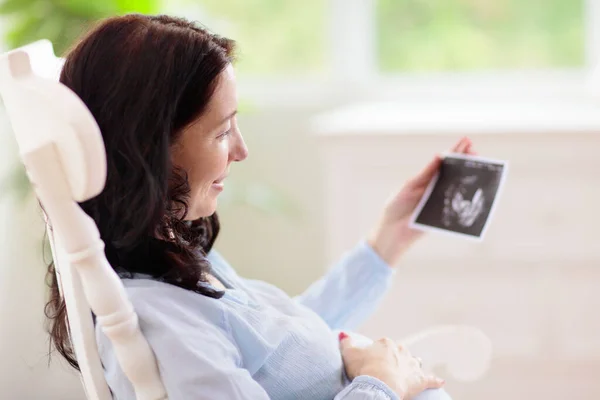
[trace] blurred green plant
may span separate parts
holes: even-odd
[[[327,13],[329,0],[312,0],[292,1],[270,0],[180,0],[182,4],[186,4],[189,9],[197,11],[197,16],[212,29],[235,40],[238,44],[238,53],[237,70],[240,75],[268,76],[298,74],[305,75],[319,75],[326,71],[327,63]]]
[[[486,69],[555,68],[581,68],[585,60],[586,0],[371,0],[374,10],[374,43],[378,68],[383,73],[435,71],[470,71]],[[330,0],[283,1],[279,0],[171,0],[179,3],[180,7],[221,33],[236,39],[240,45],[238,73],[250,75],[319,75],[328,72],[328,48],[336,43],[328,43],[328,30],[334,16],[328,11]],[[352,13],[352,6],[349,1],[348,12]]]
[[[106,17],[134,12],[146,14],[155,13],[159,10],[160,4],[158,0],[102,0],[98,1],[82,0],[0,0],[0,13],[5,19],[9,28],[6,33],[4,39],[9,48],[16,48],[43,38],[48,39],[52,42],[57,55],[62,55],[78,37],[98,20]]]
[[[377,49],[380,69],[386,73],[402,71],[463,71],[487,69],[551,68],[581,67],[585,60],[585,34],[586,2],[582,0],[432,0],[412,1],[408,0],[377,0],[376,9]]]

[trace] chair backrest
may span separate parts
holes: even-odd
[[[97,349],[92,312],[96,315],[96,321],[110,340],[122,370],[132,383],[138,399],[158,400],[167,398],[154,355],[139,328],[137,317],[120,279],[108,263],[103,250],[104,246],[95,223],[77,204],[95,196],[102,191],[106,178],[106,155],[99,127],[84,103],[57,79],[62,63],[54,54],[51,42],[44,40],[11,51],[0,56],[0,92],[28,177],[44,210],[61,294],[66,303],[70,335],[88,399],[107,400],[113,398],[104,377],[102,365]]]

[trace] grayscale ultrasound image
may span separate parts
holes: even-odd
[[[444,159],[439,172],[439,176],[429,196],[423,204],[415,220],[416,224],[427,226],[473,237],[481,237],[488,222],[499,191],[505,169],[505,164],[498,162],[490,162],[481,160],[449,156]]]

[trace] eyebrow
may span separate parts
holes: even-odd
[[[221,125],[233,117],[238,113],[238,110],[236,109],[227,116],[220,121],[218,125]]]

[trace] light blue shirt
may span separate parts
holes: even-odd
[[[222,299],[214,299],[158,281],[141,277],[122,280],[139,318],[141,330],[155,353],[162,379],[170,400],[397,400],[398,396],[384,383],[370,376],[359,376],[351,382],[346,378],[337,335],[334,330],[353,330],[373,312],[390,285],[393,271],[365,242],[361,242],[321,278],[298,297],[291,298],[281,290],[265,282],[241,278],[215,250],[209,254],[214,274],[227,288]],[[133,388],[118,365],[110,342],[97,326],[96,332],[99,350],[107,381],[116,400],[135,400]],[[452,400],[443,390],[428,390],[413,400]]]

